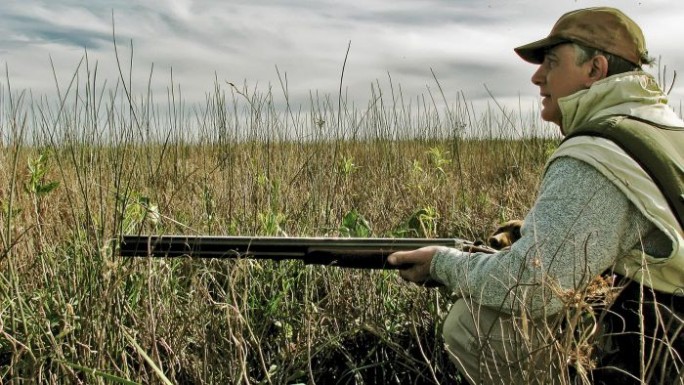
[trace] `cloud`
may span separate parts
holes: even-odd
[[[115,26],[122,71],[128,73],[131,61],[134,88],[144,93],[153,67],[151,88],[164,96],[172,80],[181,85],[188,102],[203,102],[207,93],[213,90],[214,82],[280,87],[278,76],[287,77],[292,100],[306,105],[311,90],[336,95],[343,75],[343,88],[362,105],[370,98],[370,85],[377,81],[399,83],[406,94],[421,94],[434,85],[433,71],[450,99],[462,94],[485,103],[490,97],[483,85],[503,100],[514,100],[521,97],[532,102],[537,100],[537,91],[529,80],[534,67],[521,61],[512,51],[513,47],[544,37],[560,14],[578,7],[599,5],[599,1],[587,0],[580,3],[573,0],[542,3],[532,0],[508,1],[452,0],[398,1],[356,0],[341,2],[330,0],[294,0],[285,2],[274,0],[148,0],[144,1],[118,0],[103,2],[84,0],[26,0],[0,3],[1,62],[9,67],[14,89],[29,88],[35,94],[54,92],[50,58],[60,79],[69,79],[87,50],[89,61],[97,62],[100,75],[114,85],[119,75],[113,50],[112,30]],[[643,25],[652,55],[662,56],[670,71],[684,71],[684,57],[676,37],[684,16],[684,2],[654,0],[647,3],[624,3],[624,10]],[[681,86],[676,85],[673,96],[684,94]],[[342,68],[350,41],[351,45],[344,73]],[[129,57],[132,43],[133,59]]]

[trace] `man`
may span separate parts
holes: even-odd
[[[399,273],[403,278],[420,284],[432,279],[452,289],[460,298],[454,303],[444,323],[443,335],[450,357],[471,384],[567,383],[571,366],[575,380],[598,381],[602,369],[591,371],[592,365],[613,367],[609,383],[684,383],[681,320],[684,283],[684,237],[682,213],[684,202],[684,123],[666,106],[666,97],[652,77],[641,70],[641,65],[650,64],[641,28],[619,10],[603,7],[578,10],[563,15],[546,38],[514,49],[522,59],[540,65],[531,78],[542,96],[542,119],[557,124],[566,138],[547,164],[535,204],[525,218],[520,238],[510,249],[493,254],[473,253],[442,247],[429,247],[391,255],[390,263],[412,265]],[[598,316],[586,302],[587,287],[598,275],[607,274],[609,281],[613,276],[625,277],[634,298],[619,299],[622,314],[608,323],[589,319]],[[654,299],[671,307],[653,306]],[[624,328],[636,322],[636,331]],[[593,326],[586,329],[587,319]]]

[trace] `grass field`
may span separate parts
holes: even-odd
[[[0,183],[0,294],[1,298],[0,377],[3,383],[29,383],[334,384],[424,384],[461,382],[442,347],[439,327],[451,300],[446,289],[428,289],[406,284],[393,271],[368,271],[306,266],[298,262],[257,262],[249,260],[125,259],[116,255],[115,240],[120,234],[151,233],[240,235],[457,237],[482,240],[501,221],[522,217],[530,206],[545,162],[558,140],[544,135],[544,125],[515,111],[473,112],[464,101],[457,105],[434,102],[443,95],[427,95],[404,102],[403,96],[376,90],[365,108],[352,108],[344,101],[315,96],[303,109],[291,107],[270,93],[218,84],[203,106],[189,110],[170,92],[167,104],[155,105],[150,95],[129,98],[124,82],[104,88],[93,74],[77,72],[72,85],[61,85],[61,102],[31,99],[30,93],[2,93]]]

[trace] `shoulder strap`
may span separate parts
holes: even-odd
[[[618,145],[644,169],[654,181],[666,198],[682,229],[684,229],[684,129],[677,127],[662,126],[640,120],[634,117],[622,116],[611,116],[597,119],[582,125],[564,139],[564,141],[573,137],[585,135],[599,137],[610,140]]]

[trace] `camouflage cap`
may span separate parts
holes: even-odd
[[[597,7],[577,10],[564,14],[556,23],[550,33],[546,38],[515,48],[515,52],[522,58],[530,63],[539,64],[543,62],[544,54],[547,49],[558,44],[569,42],[578,43],[585,46],[595,48],[620,57],[639,66],[649,61],[643,34],[639,26],[631,19],[618,9],[607,7]]]

